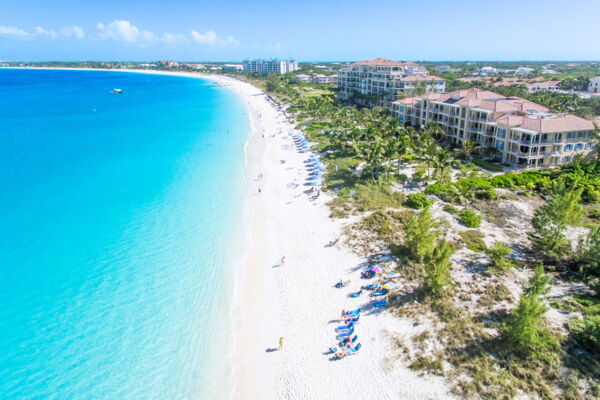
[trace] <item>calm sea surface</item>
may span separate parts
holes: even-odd
[[[229,331],[228,313],[232,291],[231,254],[240,246],[233,238],[239,233],[243,194],[244,144],[251,130],[243,102],[232,92],[202,79],[114,72],[18,70],[0,69],[0,397],[14,399],[173,399],[212,398],[221,391],[226,369],[224,362]],[[122,88],[124,94],[109,94],[113,88]]]

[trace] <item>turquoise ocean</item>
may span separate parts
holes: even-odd
[[[174,399],[221,398],[228,373],[227,359],[231,337],[230,314],[235,270],[234,255],[240,252],[244,189],[244,146],[251,128],[244,102],[235,93],[208,80],[122,72],[0,69],[0,397],[8,399]],[[123,94],[110,94],[113,88],[122,88]]]

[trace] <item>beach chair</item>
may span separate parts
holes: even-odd
[[[360,349],[361,347],[361,343],[359,343],[353,348],[351,348],[346,351],[346,356],[352,355],[357,353]]]
[[[351,292],[350,297],[355,298],[359,297],[361,295],[362,291],[362,289],[357,292],[352,293]]]
[[[350,330],[353,328],[353,322],[351,322],[345,325],[342,325],[338,326],[335,330],[339,332],[341,331],[345,331]]]
[[[357,323],[359,321],[360,317],[360,315],[356,316],[352,316],[346,319],[346,322],[349,323]]]
[[[383,300],[379,301],[375,301],[374,303],[374,307],[378,308],[387,306],[388,304],[387,300]]]
[[[351,344],[354,344],[355,343],[357,339],[357,335],[355,335],[351,340]],[[340,347],[343,347],[345,344],[344,340],[343,342],[342,340],[339,344]],[[338,350],[336,349],[338,348],[334,347],[335,351],[332,352],[334,352]],[[331,351],[331,348],[330,349]]]
[[[355,316],[360,314],[361,310],[361,308],[358,308],[358,309],[350,311],[347,311],[345,315],[348,316]]]
[[[351,335],[354,333],[354,327],[352,327],[349,331],[340,333],[336,336],[336,339],[339,340]]]

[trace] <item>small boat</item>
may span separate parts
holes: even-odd
[[[111,93],[116,94],[121,94],[122,92],[122,90],[117,88],[113,89]]]

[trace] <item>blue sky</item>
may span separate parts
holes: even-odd
[[[288,1],[256,0],[252,1],[132,0],[107,0],[97,1],[75,0],[3,0],[0,6],[0,60],[146,60],[169,59],[193,61],[231,61],[260,57],[292,57],[301,61],[358,60],[380,57],[405,60],[600,60],[600,0],[494,0],[404,0]]]

